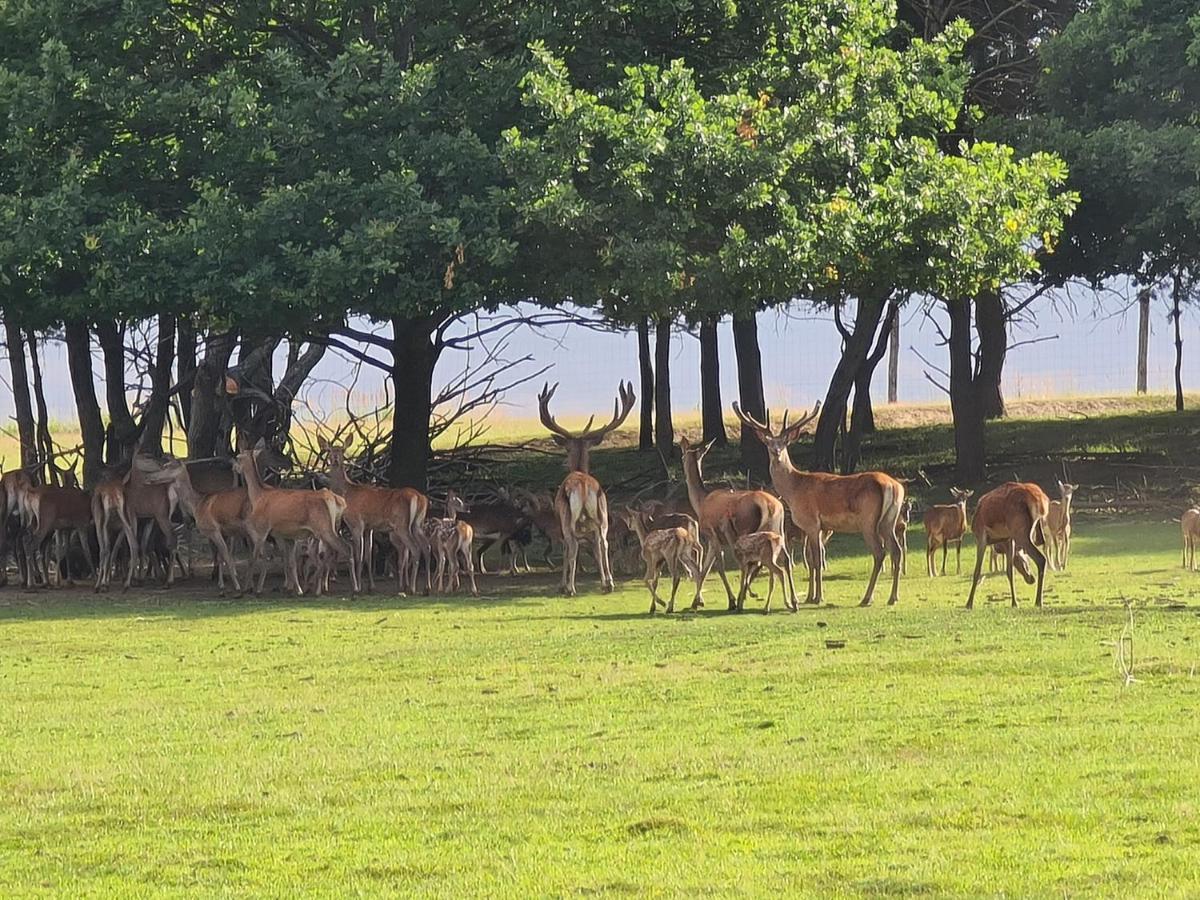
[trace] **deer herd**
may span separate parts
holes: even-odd
[[[632,384],[621,383],[609,422],[572,431],[560,425],[549,407],[558,385],[544,387],[538,397],[540,421],[566,455],[567,474],[551,497],[522,491],[500,492],[498,501],[470,505],[453,489],[446,494],[441,518],[430,515],[430,498],[416,489],[383,487],[350,479],[349,445],[320,438],[318,446],[327,463],[323,488],[280,487],[271,480],[289,461],[263,445],[244,447],[225,464],[152,457],[135,451],[129,465],[106,475],[87,493],[76,484],[38,485],[24,469],[0,476],[0,501],[8,526],[0,530],[0,559],[12,549],[26,587],[51,584],[51,559],[55,560],[59,583],[72,583],[80,556],[97,592],[108,588],[116,575],[127,589],[136,578],[161,577],[167,585],[188,568],[180,552],[180,532],[190,525],[209,543],[218,590],[263,592],[270,549],[282,558],[285,590],[322,595],[343,574],[353,592],[376,589],[376,574],[393,569],[398,593],[478,591],[476,573],[485,573],[482,554],[495,545],[509,558],[508,572],[531,571],[524,549],[536,530],[562,557],[561,586],[565,595],[576,595],[581,547],[589,547],[605,591],[613,590],[612,539],[623,534],[638,542],[651,611],[673,612],[681,582],[695,586],[689,609],[704,606],[703,586],[715,566],[730,610],[742,610],[754,578],[765,569],[769,580],[764,612],[769,611],[777,582],[789,610],[799,609],[793,572],[794,546],[808,571],[806,603],[823,604],[828,541],[833,533],[860,534],[871,558],[871,571],[859,605],[870,606],[886,560],[890,562],[889,605],[898,602],[913,506],[902,481],[879,471],[840,475],[798,470],[788,452],[820,408],[791,421],[786,413],[778,430],[733,406],[740,423],[767,448],[772,491],[707,486],[701,466],[712,445],[679,440],[686,495],[674,501],[641,501],[610,510],[606,491],[590,470],[590,452],[625,421],[636,402]],[[945,576],[951,546],[961,573],[962,541],[969,531],[976,541],[975,565],[966,606],[973,607],[986,552],[1006,569],[1012,606],[1017,604],[1014,571],[1036,587],[1036,606],[1042,606],[1045,569],[1065,569],[1070,558],[1072,485],[1059,481],[1060,499],[1051,501],[1037,484],[1010,481],[983,495],[969,514],[972,491],[950,488],[952,503],[931,505],[923,513],[927,577]],[[1200,540],[1200,509],[1190,509],[1182,518],[1185,567],[1195,568],[1195,546]],[[741,574],[736,593],[725,570],[728,552]],[[670,596],[664,601],[658,586],[664,571],[671,579]],[[241,546],[249,561],[241,576],[234,551]]]

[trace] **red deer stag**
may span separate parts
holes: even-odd
[[[787,412],[778,432],[745,414],[735,402],[734,413],[768,448],[770,472],[774,489],[786,502],[792,519],[804,534],[806,542],[806,560],[809,564],[809,590],[806,602],[820,604],[823,600],[823,574],[826,550],[822,537],[824,532],[861,533],[875,564],[860,606],[870,606],[885,557],[891,556],[892,588],[888,605],[897,603],[903,552],[897,537],[897,524],[905,499],[905,488],[899,480],[880,472],[866,472],[843,476],[825,473],[802,472],[793,466],[788,448],[799,436],[803,428],[819,414],[819,407],[789,426]]]
[[[571,432],[559,425],[549,410],[549,404],[558,386],[545,385],[538,398],[541,423],[550,431],[555,442],[566,449],[568,474],[559,487],[555,497],[555,507],[563,536],[564,550],[562,589],[569,596],[576,596],[576,571],[580,540],[590,534],[593,538],[596,556],[604,591],[609,592],[614,588],[608,549],[608,532],[609,522],[607,498],[600,484],[589,472],[589,451],[623,423],[637,400],[631,383],[621,383],[619,387],[612,420],[602,428],[592,429],[593,416],[581,431]]]
[[[1042,607],[1044,576],[1047,559],[1041,547],[1046,543],[1044,522],[1049,510],[1049,499],[1041,487],[1031,483],[1008,482],[983,495],[977,505],[973,521],[973,531],[977,547],[977,558],[966,608],[973,608],[976,591],[981,579],[984,555],[988,546],[1003,545],[1006,551],[1007,571],[1012,607],[1017,606],[1013,576],[1015,558],[1022,552],[1033,561],[1037,569],[1036,607]],[[1033,583],[1033,576],[1024,570],[1026,583]]]
[[[704,485],[701,463],[713,444],[694,446],[685,437],[680,439],[683,466],[690,502],[699,522],[701,535],[706,544],[705,555],[697,583],[693,609],[703,606],[702,586],[714,564],[728,594],[728,609],[733,612],[738,608],[737,597],[732,590],[725,571],[725,550],[732,550],[737,538],[754,532],[771,531],[780,534],[784,531],[785,510],[779,499],[764,491],[753,490],[709,489]],[[792,586],[792,603],[795,598]]]
[[[968,530],[967,501],[973,495],[973,491],[951,487],[950,492],[955,500],[955,504],[941,504],[931,506],[925,513],[923,518],[927,539],[927,573],[929,577],[937,577],[935,554],[938,548],[942,549],[942,575],[946,574],[947,553],[949,544],[955,544],[957,549],[956,573],[961,573],[961,558],[962,540]]]

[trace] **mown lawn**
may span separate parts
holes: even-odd
[[[1071,573],[1050,576],[1046,609],[1009,609],[1002,578],[989,579],[974,613],[962,611],[968,576],[926,580],[919,534],[899,607],[856,608],[866,564],[849,538],[834,542],[827,606],[798,613],[646,617],[643,588],[630,581],[614,596],[553,597],[548,579],[487,579],[484,599],[211,600],[196,586],[189,595],[0,594],[0,893],[105,894],[556,896],[579,894],[724,895],[1195,896],[1200,893],[1200,722],[1200,576],[1179,568],[1177,525],[1083,523]],[[1111,648],[1125,622],[1124,600],[1133,602],[1137,682],[1123,687]],[[723,606],[714,581],[709,606]]]

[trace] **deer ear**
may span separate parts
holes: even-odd
[[[322,435],[318,435],[317,441],[319,450],[323,452],[329,452],[331,445],[329,441]]]

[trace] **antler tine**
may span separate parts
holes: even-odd
[[[565,438],[572,438],[576,436],[559,425],[549,410],[549,402],[558,388],[557,381],[553,387],[546,383],[538,396],[539,406],[539,415],[541,422],[550,432]]]
[[[770,433],[770,429],[768,424],[756,420],[742,409],[737,401],[734,401],[733,408],[735,414],[742,423],[754,430],[761,432]]]
[[[620,382],[618,388],[618,396],[614,401],[614,412],[612,420],[604,426],[593,431],[591,427],[591,419],[580,437],[595,439],[601,438],[621,425],[632,409],[636,401],[636,396],[634,392],[632,382]]]
[[[818,400],[810,413],[801,416],[799,420],[793,423],[790,427],[790,432],[786,422],[786,411],[785,414],[785,423],[783,431],[793,437],[798,435],[803,428],[819,416],[821,405]]]

